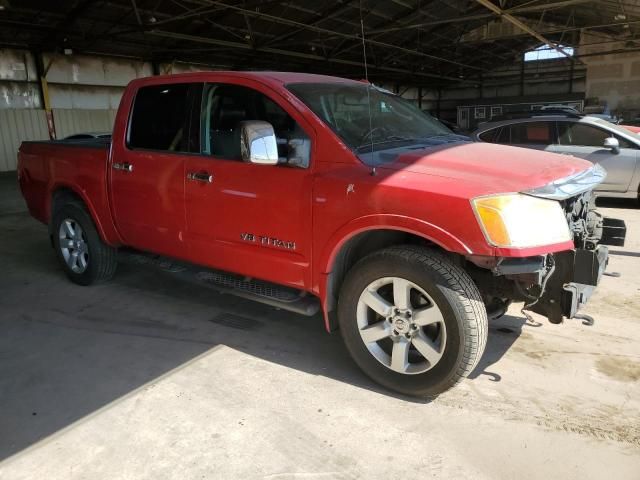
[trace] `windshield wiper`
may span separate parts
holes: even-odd
[[[444,137],[448,137],[450,142],[453,142],[467,140],[470,138],[468,136],[459,134],[452,132],[450,133],[446,133],[434,135],[432,135],[422,138],[421,140],[427,141],[427,142],[432,139],[441,139]]]
[[[378,145],[394,142],[403,141],[414,141],[419,139],[411,137],[405,137],[396,135],[392,135],[385,138],[387,139],[385,140],[373,142],[366,142],[362,144],[354,149],[358,152],[367,148],[371,149],[373,146]]]
[[[445,133],[433,135],[430,135],[423,138],[434,138],[452,136],[456,136],[458,135],[452,132],[450,133]]]

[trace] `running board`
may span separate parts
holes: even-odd
[[[157,268],[178,277],[182,280],[188,281],[213,288],[218,291],[231,294],[275,307],[307,316],[315,315],[320,309],[320,304],[318,299],[312,295],[300,290],[252,278],[207,268],[157,255],[143,253],[127,249],[120,249],[118,259],[124,263]]]

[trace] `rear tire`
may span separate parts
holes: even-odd
[[[117,250],[104,243],[99,235],[91,217],[82,203],[75,201],[64,204],[54,212],[52,222],[53,244],[58,258],[68,278],[75,283],[85,286],[111,279],[115,273],[117,265]]]
[[[373,380],[394,391],[407,395],[433,397],[449,389],[466,377],[478,363],[486,344],[488,328],[487,313],[479,291],[467,273],[440,254],[427,248],[409,245],[391,247],[375,252],[359,261],[348,273],[342,286],[338,304],[338,319],[345,345],[356,363]]]

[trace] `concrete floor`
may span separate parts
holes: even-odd
[[[640,479],[640,211],[633,202],[606,202],[606,213],[626,219],[630,228],[628,247],[613,248],[610,270],[622,272],[622,278],[606,277],[586,311],[597,319],[592,328],[573,320],[561,325],[527,323],[516,307],[491,325],[488,346],[480,365],[467,381],[431,403],[405,398],[383,391],[361,374],[348,357],[338,335],[326,335],[320,318],[305,318],[175,281],[170,275],[123,265],[112,282],[96,287],[80,287],[67,282],[49,246],[45,227],[29,217],[18,195],[12,174],[0,176],[0,479],[238,478],[247,479],[366,479],[381,478],[530,479],[537,478],[588,479]]]

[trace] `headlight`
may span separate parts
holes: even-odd
[[[556,180],[546,185],[522,192],[532,196],[556,200],[563,200],[593,189],[598,185],[603,182],[607,174],[604,168],[597,164],[586,170],[571,176]]]
[[[561,206],[557,201],[537,198],[521,194],[506,194],[493,196],[476,198],[472,200],[474,210],[487,241],[494,246],[523,248],[560,243],[572,240],[572,236],[568,226],[567,221]]]

